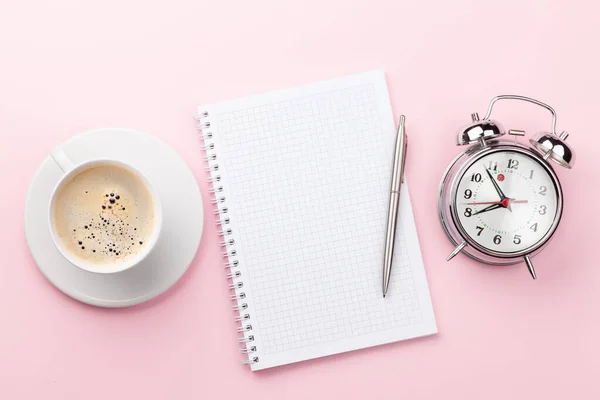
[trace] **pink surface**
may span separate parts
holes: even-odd
[[[82,1],[56,0],[51,2],[5,1],[0,4],[0,168],[2,222],[0,284],[0,398],[89,399],[243,398],[247,399],[362,398],[551,399],[600,397],[597,375],[600,370],[600,278],[596,232],[600,219],[592,199],[599,196],[596,116],[599,106],[598,7],[589,2],[539,1],[526,2],[428,1],[254,1],[233,5],[223,1]],[[407,174],[440,333],[432,337],[317,360],[254,374],[238,363],[233,321],[214,226],[208,222],[197,257],[189,271],[171,291],[150,303],[130,309],[106,310],[83,305],[59,293],[38,271],[28,251],[23,232],[23,209],[27,187],[36,169],[53,146],[82,131],[105,126],[129,127],[155,134],[175,148],[195,172],[206,198],[206,186],[192,119],[196,105],[381,67],[386,70],[395,114],[406,113],[410,145]],[[579,160],[574,171],[558,170],[566,196],[564,218],[552,244],[535,259],[539,280],[533,282],[523,265],[504,268],[483,267],[459,255],[450,265],[443,261],[451,249],[436,218],[436,190],[441,173],[459,149],[454,146],[454,129],[469,120],[470,112],[484,112],[490,98],[501,93],[525,94],[550,103],[558,111],[558,130],[567,129]],[[532,131],[550,128],[549,114],[526,104],[499,103],[497,116],[507,127]]]

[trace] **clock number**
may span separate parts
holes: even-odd
[[[480,182],[482,178],[481,174],[479,173],[474,173],[472,176],[471,181],[474,182]]]
[[[484,228],[479,226],[476,226],[476,228],[478,231],[477,236],[481,236],[482,231],[483,233]]]
[[[547,192],[547,188],[546,186],[542,186],[541,185],[540,190],[538,194],[543,195],[545,196]]]
[[[472,214],[472,209],[470,208],[466,208],[464,212],[465,217],[470,217]]]
[[[521,235],[515,235],[514,238],[513,243],[517,245],[519,245],[521,242]]]
[[[529,179],[533,179],[534,170],[533,169],[531,170],[530,171]]]
[[[499,162],[496,162],[490,161],[488,165],[488,169],[490,170],[497,171],[498,163]]]
[[[546,213],[546,209],[548,208],[544,205],[541,205],[539,210],[539,214],[541,215],[545,215]]]
[[[538,223],[534,223],[530,228],[533,232],[537,232],[538,228]]]
[[[496,235],[493,240],[493,242],[497,245],[499,245],[501,243],[501,239],[502,239],[501,235]]]
[[[507,168],[512,169],[518,169],[519,163],[519,161],[517,160],[509,159]]]
[[[464,194],[464,198],[466,199],[470,199],[472,196],[472,191],[469,189],[467,189]]]

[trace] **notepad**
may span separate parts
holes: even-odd
[[[224,261],[229,268],[233,304],[238,315],[241,351],[247,355],[242,362],[257,370],[432,334],[437,330],[411,206],[407,183],[402,185],[399,221],[390,288],[386,298],[382,298],[382,266],[391,169],[396,130],[384,73],[375,71],[199,107],[199,128],[212,185],[211,189],[222,240]]]

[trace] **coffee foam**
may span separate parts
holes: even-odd
[[[155,225],[154,214],[154,204],[150,190],[139,176],[130,170],[114,164],[107,163],[88,167],[63,184],[56,195],[52,216],[56,234],[68,253],[89,263],[111,266],[123,263],[135,257],[146,245]]]

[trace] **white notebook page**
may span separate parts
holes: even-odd
[[[244,283],[237,293],[245,292],[247,309],[242,312],[251,318],[242,325],[251,325],[252,330],[244,334],[254,336],[252,356],[259,359],[251,368],[257,370],[313,358],[431,334],[437,331],[411,207],[407,184],[402,185],[400,214],[390,288],[386,298],[382,298],[382,263],[392,158],[396,130],[383,71],[375,71],[236,100],[198,107],[200,112],[207,112],[215,150],[208,151],[218,157],[209,163],[219,168],[212,176],[219,175],[225,201],[220,207],[226,207],[235,242],[229,249],[235,249],[241,275],[237,280]]]

